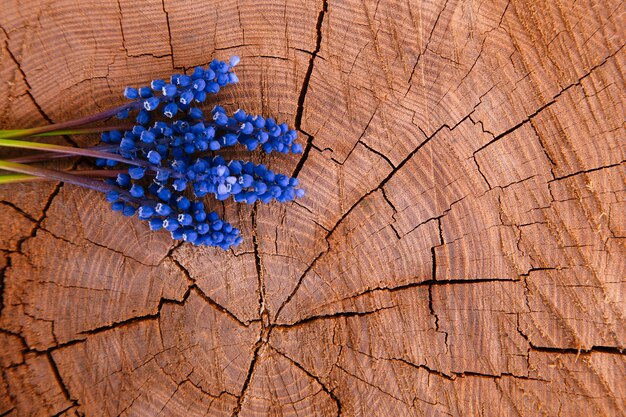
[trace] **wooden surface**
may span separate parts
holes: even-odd
[[[626,7],[621,1],[395,1],[317,0],[249,1],[3,0],[0,16],[0,128],[33,126],[80,116],[121,103],[122,89],[220,58],[240,54],[239,86],[221,92],[219,102],[278,118],[299,129],[303,143],[310,143],[303,156],[249,156],[284,172],[297,173],[308,194],[296,204],[258,206],[216,205],[243,233],[246,241],[233,252],[174,245],[166,233],[150,233],[145,225],[110,212],[100,195],[58,183],[0,187],[2,297],[0,323],[0,415],[19,416],[315,416],[461,416],[618,416],[626,414],[626,261],[625,65]],[[96,136],[74,139],[81,144],[94,144]]]

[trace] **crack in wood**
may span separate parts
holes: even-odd
[[[411,406],[407,402],[382,389],[382,388],[370,382],[365,379],[358,376],[338,364],[335,364],[334,367],[340,370],[357,380],[362,382],[367,385],[397,401],[398,401],[408,406]]]
[[[259,360],[259,351],[267,344],[263,340],[263,336],[264,328],[261,329],[261,334],[254,347],[252,359],[245,379],[243,385],[241,393],[237,398],[237,403],[230,417],[237,417],[241,411],[242,406],[243,406],[246,394],[248,391],[250,382],[256,369],[256,365]]]
[[[80,405],[79,401],[72,397],[58,369],[57,365],[49,351],[45,354],[52,369],[54,377],[62,392],[66,400],[70,402],[71,406],[68,409],[72,407],[79,407]],[[63,413],[60,411],[59,415]]]
[[[21,63],[17,59],[9,47],[8,40],[10,39],[8,33],[4,29],[0,27],[0,28],[4,33],[7,39],[5,42],[5,48],[9,55],[12,61],[15,65],[23,80],[27,88],[24,94],[29,97],[29,98],[37,110],[41,117],[49,123],[53,124],[54,122],[50,116],[46,113],[32,93],[32,87],[28,79],[26,74],[22,68]],[[61,135],[64,139],[74,147],[78,147],[78,144],[68,135]]]
[[[434,317],[435,331],[444,335],[444,345],[446,346],[446,350],[449,350],[448,339],[449,335],[448,332],[441,330],[439,326],[439,317],[436,312],[433,305],[433,300],[432,291],[433,285],[428,285],[428,306],[430,314]]]
[[[6,264],[3,269],[0,270],[0,316],[2,316],[4,305],[4,285],[7,271],[11,268],[13,263],[11,253],[18,253],[24,255],[22,247],[26,241],[36,236],[36,235],[47,215],[47,212],[56,196],[58,195],[64,183],[58,182],[55,187],[44,204],[41,216],[36,220],[30,233],[17,242],[17,249],[9,254],[6,259]]]
[[[322,34],[322,27],[325,15],[328,10],[328,0],[322,0],[322,8],[318,15],[316,25],[316,43],[315,48],[311,54],[298,99],[297,104],[297,108],[295,120],[295,128],[306,135],[307,139],[303,154],[295,168],[292,174],[293,177],[297,177],[308,157],[314,137],[304,131],[302,125],[305,98],[308,90],[315,60],[316,59],[321,48]]]
[[[426,280],[411,282],[397,286],[369,288],[364,291],[351,295],[338,301],[352,300],[356,300],[362,297],[374,295],[380,292],[388,292],[390,293],[399,292],[418,287],[446,286],[455,285],[472,285],[485,283],[502,282],[519,282],[521,279],[509,278],[486,278],[482,279],[474,279]],[[366,311],[339,311],[322,315],[316,315],[305,317],[292,323],[277,323],[270,326],[273,328],[291,328],[319,320],[331,319],[344,317],[365,316],[384,310],[396,308],[393,306],[389,307],[384,307]]]
[[[324,320],[340,318],[345,318],[367,316],[386,310],[396,308],[393,306],[389,307],[385,307],[377,308],[372,310],[364,311],[343,311],[322,315],[317,315],[306,317],[293,323],[287,323],[273,324],[271,328],[283,329],[292,328],[303,325],[320,320]]]
[[[174,56],[174,52],[173,48],[171,30],[169,14],[166,9],[165,2],[165,0],[161,0],[162,10],[163,11],[165,15],[167,28],[168,38],[168,42],[170,50],[170,53],[172,68],[176,68],[175,65]]]
[[[530,123],[533,118],[557,102],[559,97],[574,87],[581,86],[582,81],[586,78],[592,75],[594,71],[604,65],[618,53],[622,50],[624,46],[621,46],[618,50],[608,56],[600,63],[593,67],[575,82],[564,88],[551,98],[552,99],[529,115],[523,120],[512,127],[494,137],[493,139],[473,152],[474,157],[479,152],[513,132],[517,130],[528,123]],[[480,123],[482,127],[482,121],[476,121],[476,123]]]
[[[485,182],[488,188],[488,190],[491,190],[493,188],[482,171],[481,170],[480,164],[478,162],[475,155],[473,155],[472,158],[476,166],[478,171],[482,178]]]
[[[48,123],[54,123],[53,121],[47,114],[39,104],[35,98],[32,93],[32,87],[28,80],[26,74],[22,68],[21,63],[17,59],[9,47],[8,42],[10,39],[7,32],[3,29],[2,29],[7,39],[5,42],[5,48],[9,55],[12,61],[15,65],[23,80],[27,87],[25,94],[29,97],[39,113]]]
[[[83,239],[93,245],[107,250],[120,255],[124,258],[145,266],[149,267],[153,267],[158,266],[158,263],[154,264],[148,264],[129,255],[124,252],[110,247],[92,240],[84,236]],[[56,238],[62,240],[66,242],[75,245],[79,245],[76,243],[59,236],[55,235],[51,231],[45,230]]]
[[[560,177],[556,177],[548,181],[548,184],[554,182],[559,181],[583,174],[587,174],[593,172],[616,167],[626,163],[626,160],[621,160],[621,161],[613,164],[592,168],[571,173]]]
[[[337,417],[340,417],[342,414],[342,408],[341,403],[337,395],[329,388],[323,383],[320,377],[315,375],[301,364],[294,359],[289,356],[270,344],[269,346],[272,350],[286,359],[296,367],[306,374],[309,377],[319,384],[323,391],[334,401],[337,408]]]
[[[173,251],[174,251],[184,243],[182,242],[173,247],[164,259],[170,259],[175,266],[180,269],[186,279],[190,284],[186,292],[193,291],[202,299],[211,306],[225,314],[242,326],[247,327],[254,323],[261,321],[261,319],[257,319],[245,321],[240,319],[237,315],[221,304],[216,301],[205,293],[200,287],[185,266],[172,256]],[[183,303],[187,298],[188,294],[183,296]]]
[[[278,318],[281,312],[294,296],[300,287],[304,278],[317,262],[321,258],[330,251],[331,247],[329,240],[330,237],[338,227],[353,210],[366,198],[383,187],[414,155],[441,131],[445,128],[452,131],[471,115],[467,115],[451,128],[446,124],[439,127],[432,135],[428,137],[403,159],[377,186],[362,196],[346,211],[329,231],[325,237],[328,247],[314,258],[302,275],[299,278],[293,290],[278,309],[274,317]]]
[[[408,83],[410,85],[412,84],[412,80],[416,69],[419,63],[420,59],[426,51],[430,43],[434,32],[441,16],[445,10],[448,2],[448,0],[446,0],[442,8],[439,12],[431,30],[425,46],[423,52],[418,55],[416,62],[414,65],[409,78]]]
[[[259,298],[259,308],[258,313],[264,328],[267,328],[269,324],[267,307],[265,297],[265,285],[263,277],[263,269],[261,255],[259,250],[258,233],[257,221],[258,201],[253,207],[251,214],[253,244],[255,261],[255,266],[257,274],[257,278]]]

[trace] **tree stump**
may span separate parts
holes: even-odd
[[[277,170],[297,175],[308,194],[296,203],[260,205],[214,204],[243,234],[245,243],[230,251],[175,244],[166,232],[150,232],[144,223],[112,213],[100,194],[59,183],[35,183],[0,187],[1,224],[0,415],[17,416],[411,416],[416,415],[555,416],[617,416],[626,414],[626,308],[625,65],[626,5],[617,1],[393,1],[313,0],[188,2],[179,0],[55,1],[4,0],[0,16],[2,53],[0,63],[0,128],[7,129],[64,121],[123,103],[123,88],[239,54],[239,86],[221,91],[214,102],[270,116],[296,127],[306,148],[303,155],[249,155]],[[96,135],[58,139],[61,143],[96,144]]]

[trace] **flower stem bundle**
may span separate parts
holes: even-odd
[[[126,216],[135,216],[148,223],[152,230],[167,229],[175,239],[198,245],[215,246],[226,249],[242,242],[239,229],[224,221],[214,212],[207,212],[203,199],[208,194],[221,201],[230,198],[237,202],[252,204],[257,201],[268,203],[272,201],[286,202],[304,196],[297,179],[270,170],[265,165],[239,160],[226,160],[214,152],[226,147],[243,146],[250,151],[260,148],[267,153],[302,153],[302,146],[296,142],[297,132],[271,118],[249,114],[240,109],[230,115],[220,106],[215,106],[208,116],[197,105],[204,102],[209,94],[216,94],[225,86],[239,82],[233,70],[240,59],[233,56],[228,63],[214,59],[207,68],[196,67],[191,75],[174,74],[169,81],[153,80],[150,86],[138,88],[127,87],[124,94],[130,103],[94,115],[66,122],[36,128],[0,131],[0,146],[36,150],[40,153],[0,161],[0,169],[13,173],[0,176],[0,184],[46,179],[65,182],[104,193],[112,209]],[[84,134],[101,133],[101,145],[89,148],[78,148],[30,141],[29,137]],[[36,166],[32,163],[68,156],[93,157],[97,170],[59,171]],[[111,118],[126,119],[133,115],[134,123],[104,127],[86,126]]]

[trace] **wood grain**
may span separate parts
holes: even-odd
[[[4,1],[0,17],[0,128],[34,126],[80,116],[122,103],[122,89],[236,54],[243,58],[237,72],[242,83],[209,101],[274,117],[298,128],[305,154],[284,156],[237,153],[299,177],[308,194],[296,203],[249,206],[211,203],[244,233],[245,243],[231,251],[174,244],[166,233],[151,233],[143,223],[111,213],[100,195],[56,182],[0,187],[0,416],[380,416],[537,416],[616,416],[626,414],[626,145],[626,6],[620,1],[578,0],[540,3],[527,0],[355,1],[317,0],[184,2],[179,0]],[[95,144],[98,137],[55,138],[60,143]]]

